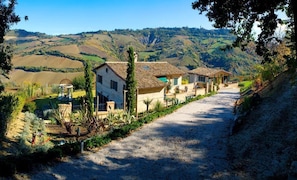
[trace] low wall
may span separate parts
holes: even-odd
[[[157,101],[163,102],[164,98],[164,94],[163,90],[161,91],[156,93],[144,94],[139,94],[138,96],[137,111],[140,112],[145,112],[147,107],[145,103],[143,102],[148,99],[153,101],[149,104],[149,109],[153,109],[154,108]]]
[[[66,122],[69,121],[70,121],[70,116],[72,113],[72,104],[71,102],[68,104],[58,104],[58,108],[59,112],[63,118]]]

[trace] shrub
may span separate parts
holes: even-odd
[[[245,95],[244,100],[242,104],[242,111],[244,111],[244,112],[250,109],[251,107],[251,97],[246,96]]]
[[[63,157],[63,153],[61,148],[59,147],[55,147],[53,148],[49,150],[48,149],[47,155],[50,160],[57,159],[57,158],[59,159]]]
[[[60,146],[61,150],[62,150],[63,156],[70,155],[75,155],[79,153],[80,151],[80,145],[77,141],[76,143],[67,143],[63,145]]]
[[[186,79],[187,78],[182,78],[182,84],[184,85],[185,84],[189,84],[189,79],[188,78]]]
[[[59,85],[53,85],[51,91],[53,92],[51,93],[58,94],[59,94]]]
[[[239,88],[240,86],[240,92],[242,92],[246,91],[252,87],[253,81],[243,81],[239,83],[238,84]]]
[[[16,118],[19,113],[23,108],[25,101],[25,97],[21,95],[17,95],[8,94],[4,95],[0,95],[0,113],[1,111],[0,118],[1,118],[0,125],[0,139],[2,139],[6,133],[7,129],[10,125],[11,121]]]
[[[85,148],[93,148],[102,146],[109,143],[110,141],[111,143],[111,138],[108,136],[96,136],[90,139],[85,142]]]
[[[161,112],[164,108],[164,106],[161,101],[157,101],[155,104],[154,109],[156,112]]]
[[[80,90],[78,89],[82,90],[85,89],[85,80],[84,76],[77,76],[79,77],[75,77],[72,82],[72,84],[75,90]]]
[[[24,106],[22,111],[25,112],[27,111],[31,113],[34,113],[36,109],[36,103],[33,101],[27,101]]]

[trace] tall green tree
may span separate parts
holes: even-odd
[[[259,55],[263,56],[265,61],[270,61],[271,57],[275,55],[275,51],[270,51],[269,46],[269,42],[277,42],[281,40],[274,35],[279,23],[280,24],[286,23],[290,30],[291,38],[292,54],[293,64],[296,64],[296,41],[297,43],[296,34],[296,18],[297,20],[296,11],[296,0],[260,0],[256,1],[252,0],[198,0],[192,3],[192,8],[197,10],[201,13],[205,12],[210,21],[214,23],[214,28],[229,28],[237,37],[233,45],[234,46],[239,46],[244,47],[249,42],[254,39],[253,32],[253,28],[256,22],[260,24],[258,26],[261,30],[256,41],[257,45],[256,51]],[[286,12],[288,19],[282,19],[279,15],[279,11]]]
[[[72,82],[73,85],[75,90],[80,90],[78,89],[82,90],[85,89],[85,78],[82,74],[82,76],[78,76],[73,79]]]
[[[4,43],[4,37],[9,30],[11,25],[18,23],[20,20],[20,16],[16,15],[14,11],[16,3],[16,0],[7,0],[9,1],[0,0],[0,75],[7,77],[8,73],[12,68],[11,58],[12,60],[12,51],[13,53],[11,46],[8,45]],[[0,93],[5,89],[0,80]]]
[[[94,108],[94,97],[92,91],[92,86],[93,74],[92,74],[90,62],[88,60],[84,62],[85,82],[85,93],[86,91],[85,103],[88,117],[92,117],[93,116]]]
[[[135,53],[132,47],[129,47],[128,51],[128,64],[126,82],[127,94],[126,99],[127,105],[127,109],[132,115],[135,111],[136,103],[136,85],[137,83],[135,77]]]

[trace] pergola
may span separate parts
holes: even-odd
[[[73,86],[71,83],[72,82],[68,79],[63,79],[59,84],[59,90],[58,99],[61,100],[72,100]]]

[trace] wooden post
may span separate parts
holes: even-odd
[[[136,92],[136,112],[135,110],[136,114],[136,119],[138,119],[138,96],[139,90],[137,87]]]
[[[124,113],[126,110],[126,96],[127,90],[123,90],[123,107]]]
[[[98,118],[98,114],[99,104],[99,97],[97,93],[96,100],[96,105],[97,103],[96,108],[96,120]]]
[[[81,141],[81,153],[83,153],[84,149],[84,141]]]
[[[194,83],[195,97],[197,96],[197,80],[198,76],[197,78],[198,75],[196,74]]]

